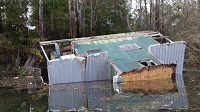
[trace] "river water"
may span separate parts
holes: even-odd
[[[64,111],[102,111],[119,112],[148,111],[200,111],[200,72],[190,71],[192,72],[184,72],[183,76],[181,75],[176,75],[176,80],[165,80],[143,81],[128,83],[119,84],[114,84],[110,81],[100,81],[79,83],[75,83],[54,85],[48,86],[50,85],[38,85],[34,83],[31,83],[31,79],[26,83],[30,86],[24,87],[17,87],[13,85],[7,86],[6,87],[0,86],[0,112],[25,112],[29,111],[31,112]]]

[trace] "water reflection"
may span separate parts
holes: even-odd
[[[176,83],[174,83],[174,81],[170,79],[162,79],[160,80],[155,80],[139,81],[129,82],[119,83],[115,83],[114,86],[115,90],[118,91],[129,92],[138,93],[142,93],[146,95],[159,94],[163,94],[176,92],[177,90]],[[119,89],[121,90],[118,90]]]
[[[172,80],[159,80],[152,82],[148,81],[136,83],[137,82],[118,84],[113,84],[109,81],[103,81],[91,82],[79,83],[63,84],[50,86],[49,91],[49,111],[64,110],[73,111],[82,110],[86,110],[95,111],[93,110],[102,111],[121,111],[146,110],[175,109],[187,109],[188,105],[188,101],[187,99],[185,87],[182,75],[176,75],[176,83],[173,83]]]
[[[61,110],[67,110],[71,111],[82,110],[107,110],[107,107],[109,104],[110,103],[102,100],[99,100],[104,97],[110,97],[113,95],[110,82],[102,81],[104,82],[96,82],[78,83],[62,84],[58,85],[50,86],[49,93],[49,109],[50,111]]]

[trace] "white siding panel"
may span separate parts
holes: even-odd
[[[84,81],[84,67],[83,61],[86,59],[79,57],[77,57],[73,55],[66,55],[68,56],[63,56],[59,59],[52,60],[47,62],[48,71],[49,79],[49,84],[68,83],[71,82],[80,82]]]
[[[110,77],[108,73],[108,53],[106,51],[102,52],[93,54],[89,54],[91,55],[87,56],[86,69],[86,75],[85,79],[86,77],[85,81],[103,80],[107,80],[111,78]]]
[[[182,74],[183,68],[184,57],[186,44],[185,43],[184,41],[180,41],[176,42],[168,43],[164,44],[152,45],[149,47],[149,52],[150,52],[159,59],[165,64],[170,64],[172,63],[177,64],[176,70],[176,74]]]

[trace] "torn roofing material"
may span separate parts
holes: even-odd
[[[127,38],[126,35],[122,36],[122,38],[118,38],[94,39],[91,41],[74,41],[73,44],[78,53],[82,55],[82,56],[87,54],[86,53],[88,50],[99,49],[103,50],[108,52],[108,57],[111,62],[122,72],[128,72],[134,69],[138,69],[142,68],[139,62],[137,61],[141,60],[148,59],[152,60],[156,65],[158,65],[162,63],[150,53],[149,54],[148,49],[150,45],[159,44],[159,43],[151,38],[147,35],[141,34],[138,35],[130,36],[130,34]]]

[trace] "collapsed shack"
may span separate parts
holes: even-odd
[[[173,74],[182,74],[183,65],[185,49],[186,45],[184,41],[173,42],[158,32],[145,31],[143,32],[135,32],[118,34],[89,37],[70,39],[40,42],[41,48],[47,61],[47,65],[49,81],[49,84],[53,84],[75,82],[89,81],[100,80],[113,80],[113,82],[123,82],[130,81],[143,80],[162,79],[171,78]]]

